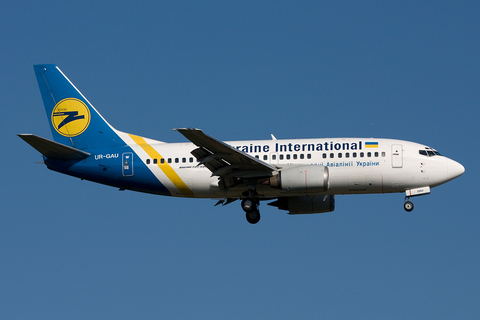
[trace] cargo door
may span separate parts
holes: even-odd
[[[366,190],[366,176],[364,175],[350,175],[348,176],[349,182],[349,190],[352,191]]]

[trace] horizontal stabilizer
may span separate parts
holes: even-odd
[[[69,160],[79,160],[84,159],[90,156],[90,153],[49,140],[32,134],[19,134],[18,136],[46,157],[50,159]]]

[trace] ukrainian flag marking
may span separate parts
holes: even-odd
[[[378,142],[365,142],[365,147],[368,148],[378,148]]]
[[[193,193],[178,175],[174,170],[167,162],[161,163],[160,164],[160,160],[157,165],[172,182],[183,195],[192,197]],[[133,140],[138,145],[153,159],[162,159],[163,157],[150,145],[142,138],[142,137],[130,134],[129,135]]]

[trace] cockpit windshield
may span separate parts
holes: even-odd
[[[425,147],[425,150],[419,150],[419,154],[422,155],[430,157],[438,155],[442,155],[439,152],[434,149],[429,147]]]

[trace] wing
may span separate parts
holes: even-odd
[[[238,150],[229,145],[206,134],[200,129],[187,128],[173,129],[179,132],[198,147],[191,152],[198,160],[200,165],[204,165],[212,172],[212,176],[218,176],[222,178],[242,178],[246,179],[268,177],[272,176],[274,171],[278,171],[276,167],[269,164]]]

